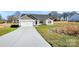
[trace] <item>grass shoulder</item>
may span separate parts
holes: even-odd
[[[13,28],[8,27],[4,28],[0,28],[0,36],[1,36],[12,31],[16,30],[16,28]]]
[[[68,47],[79,46],[79,36],[72,35],[57,33],[60,31],[57,32],[53,32],[49,30],[56,28],[59,30],[59,27],[67,26],[71,25],[70,26],[74,25],[75,26],[79,26],[79,23],[73,23],[75,22],[71,23],[67,22],[63,23],[59,22],[61,23],[56,23],[53,25],[41,25],[37,27],[36,28],[38,32],[42,35],[51,46],[60,47]],[[68,30],[67,32],[72,33],[73,31],[72,32]],[[73,27],[72,26],[72,28],[73,28]],[[78,31],[79,31],[79,30],[78,29]]]

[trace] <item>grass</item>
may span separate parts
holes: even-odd
[[[76,25],[74,26],[79,26],[79,22],[56,22],[52,25],[48,25],[50,26],[45,25],[41,25],[37,27],[36,28],[38,32],[42,35],[51,46],[58,47],[79,47],[79,36],[76,36],[66,35],[53,32],[55,33],[49,32],[50,29],[66,26],[70,26],[71,24],[71,26]]]
[[[9,23],[2,23],[4,24],[0,24],[0,36],[4,35],[5,34],[15,30],[17,28],[13,28],[9,27],[12,25]]]
[[[16,29],[16,28],[4,27],[6,28],[0,28],[0,36],[1,36],[12,31]]]

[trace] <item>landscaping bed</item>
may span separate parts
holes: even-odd
[[[54,25],[47,26],[45,25],[41,25],[37,27],[36,28],[38,32],[42,35],[51,46],[60,47],[79,47],[79,22],[55,22]]]

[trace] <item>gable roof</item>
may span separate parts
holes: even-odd
[[[30,17],[26,14],[22,14],[20,17],[20,19],[31,19],[31,17]]]
[[[50,15],[42,14],[22,14],[20,17],[20,19],[30,19],[41,20],[45,20],[51,17],[48,16]]]

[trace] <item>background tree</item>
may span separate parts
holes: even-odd
[[[73,12],[64,12],[62,15],[64,20],[67,21],[69,17],[74,16],[72,15],[79,14],[75,11],[71,11]]]
[[[18,18],[19,18],[21,14],[19,11],[17,11],[13,14]]]
[[[49,16],[53,18],[55,22],[56,21],[59,20],[60,16],[60,15],[57,11],[53,11],[49,13]]]
[[[67,21],[70,14],[69,12],[64,12],[62,15],[63,19],[66,21]]]
[[[8,21],[9,22],[13,23],[17,23],[17,17],[13,15],[7,17]]]
[[[74,15],[75,14],[79,14],[75,11],[71,11],[73,12],[70,12],[70,16]]]
[[[12,15],[7,17],[8,21],[8,22],[17,23],[18,23],[18,18],[20,17],[21,13],[18,11],[17,11]]]
[[[2,20],[2,15],[0,13],[0,20]]]

